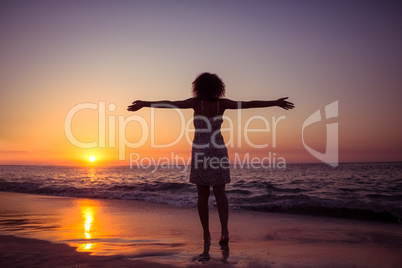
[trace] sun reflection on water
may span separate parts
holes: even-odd
[[[96,170],[94,168],[90,168],[89,171],[88,176],[90,181],[93,182],[94,182],[95,179],[97,179],[96,174]]]
[[[94,243],[88,243],[86,244],[85,244],[83,248],[84,248],[85,251],[88,251],[92,248],[93,244]]]
[[[88,200],[84,200],[79,203],[79,205],[83,222],[83,228],[84,238],[87,240],[94,238],[92,234],[95,221],[96,211],[97,206],[93,203],[93,201]],[[88,251],[92,249],[94,245],[93,241],[86,241],[88,242],[82,244],[78,246],[78,251]]]

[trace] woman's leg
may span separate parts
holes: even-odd
[[[198,211],[203,230],[204,234],[203,233],[204,241],[204,242],[208,242],[210,241],[209,222],[209,210],[208,206],[209,194],[210,191],[209,186],[201,185],[197,185],[198,199]]]
[[[213,188],[214,193],[217,204],[219,216],[221,224],[221,227],[222,237],[220,242],[227,243],[229,234],[228,229],[228,213],[229,215],[228,206],[228,201],[225,190],[225,185],[214,185]]]

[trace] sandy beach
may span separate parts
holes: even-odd
[[[230,242],[228,247],[221,248],[218,244],[220,228],[216,209],[212,209],[210,217],[212,242],[208,252],[211,259],[199,256],[204,250],[201,240],[201,229],[196,209],[175,207],[167,205],[138,201],[82,199],[0,192],[0,267],[87,267],[108,266],[129,267],[133,266],[148,267],[190,267],[198,265],[232,267],[402,267],[402,226],[397,224],[372,222],[320,217],[274,213],[265,213],[234,210],[230,212]]]

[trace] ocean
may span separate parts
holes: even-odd
[[[235,167],[231,169],[231,183],[227,185],[227,193],[231,209],[304,214],[348,218],[371,221],[380,221],[402,223],[402,163],[344,163],[335,168],[322,164],[287,164],[285,169],[271,168],[255,168],[251,169]],[[196,186],[188,182],[189,171],[178,167],[157,167],[141,168],[124,166],[118,167],[69,167],[47,166],[0,166],[0,191],[26,193],[43,195],[101,199],[113,199],[140,200],[149,202],[164,203],[174,206],[195,207],[197,203]],[[215,206],[215,200],[211,192],[210,207]]]

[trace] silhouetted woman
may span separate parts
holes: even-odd
[[[194,116],[193,121],[195,130],[192,148],[192,154],[190,178],[190,182],[197,185],[198,199],[198,210],[203,230],[203,237],[204,243],[210,244],[209,219],[209,215],[208,202],[210,190],[210,186],[212,186],[216,200],[221,226],[221,236],[219,244],[227,244],[229,240],[228,223],[228,202],[225,191],[225,185],[230,182],[229,162],[227,150],[222,136],[220,130],[221,125],[223,121],[222,117],[225,109],[245,109],[278,106],[287,110],[294,108],[293,103],[286,101],[287,97],[272,101],[235,101],[221,98],[225,93],[225,86],[223,82],[216,74],[203,73],[197,77],[193,83],[193,98],[179,101],[143,101],[139,100],[135,101],[128,108],[129,111],[136,111],[144,107],[194,109]]]

